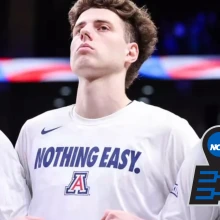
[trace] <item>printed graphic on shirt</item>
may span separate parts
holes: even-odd
[[[70,183],[65,189],[65,195],[73,195],[88,196],[89,194],[89,186],[88,188],[87,183],[88,173],[90,172],[77,172],[77,171],[73,173],[73,175],[72,179]]]
[[[176,182],[171,192],[174,196],[178,197],[178,184]]]
[[[130,172],[134,172],[135,174],[139,174],[141,170],[136,164],[141,155],[141,152],[127,149],[123,150],[119,148],[106,147],[100,151],[99,147],[51,147],[47,148],[39,148],[37,152],[35,162],[34,169],[38,169],[42,167],[51,167],[49,166],[56,167],[92,167],[96,165],[101,168],[127,169]]]
[[[218,205],[220,198],[220,165],[219,167],[220,161],[220,126],[215,126],[206,131],[203,137],[202,142],[204,152],[208,161],[209,165],[205,166],[196,166],[192,188],[190,200],[189,205]]]

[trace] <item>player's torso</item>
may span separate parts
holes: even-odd
[[[72,123],[69,124],[47,133],[39,131],[39,135],[34,138],[28,151],[28,161],[33,193],[33,197],[32,204],[30,208],[30,214],[35,215],[43,214],[49,220],[51,219],[51,209],[57,209],[53,212],[54,218],[61,211],[67,220],[72,216],[82,220],[89,216],[91,220],[100,218],[105,209],[121,209],[126,211],[130,211],[142,216],[151,217],[149,213],[158,213],[166,197],[166,189],[163,176],[164,172],[163,167],[163,152],[161,151],[164,140],[159,138],[156,140],[152,133],[142,128],[137,129],[131,124],[126,126],[121,124],[106,126],[107,125],[93,126],[75,125]],[[48,206],[47,208],[48,212],[45,213],[43,204]],[[42,207],[37,204],[41,203]]]

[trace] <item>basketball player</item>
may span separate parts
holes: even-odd
[[[42,217],[46,220],[74,219],[85,220],[100,220],[107,209],[119,210],[132,213],[139,218],[156,220],[175,181],[179,169],[191,146],[198,142],[198,137],[187,121],[168,111],[136,101],[131,101],[126,95],[125,91],[132,83],[137,76],[137,72],[144,61],[150,57],[154,50],[157,39],[157,30],[147,11],[139,8],[130,0],[78,0],[69,12],[69,20],[71,25],[72,39],[70,50],[70,66],[79,79],[76,104],[55,110],[48,111],[34,118],[28,120],[23,126],[16,144],[16,149],[20,158],[32,196],[29,209],[29,215]]]
[[[198,165],[208,165],[208,162],[204,153],[201,142],[195,147],[190,154],[183,163],[180,169],[175,187],[175,188],[169,196],[163,209],[161,213],[160,220],[220,220],[220,207],[215,205],[216,206],[208,205],[189,205],[193,180],[194,178],[195,167]]]
[[[17,154],[8,138],[4,135],[2,131],[0,131],[0,220],[7,220],[14,217],[20,215],[22,216],[27,214],[27,211],[30,200],[30,196],[28,188],[24,178],[24,172],[18,158]]]

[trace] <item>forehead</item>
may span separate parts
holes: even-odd
[[[104,20],[110,23],[115,26],[118,26],[123,27],[124,25],[124,23],[122,19],[115,13],[107,9],[91,8],[82,13],[77,20],[75,25],[76,25],[82,22],[93,22],[97,20]]]

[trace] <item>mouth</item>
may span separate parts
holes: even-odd
[[[94,50],[94,48],[93,48],[88,44],[84,43],[86,44],[82,44],[78,47],[77,51],[82,50]]]

